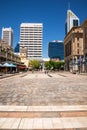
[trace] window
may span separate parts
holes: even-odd
[[[87,50],[87,28],[85,28],[85,47]]]
[[[77,49],[77,54],[79,54],[79,49]]]
[[[77,37],[77,41],[79,41],[79,37]]]
[[[77,43],[77,47],[79,47],[79,43]]]
[[[67,33],[67,22],[65,25],[65,36]]]
[[[78,20],[73,20],[73,26],[78,26]]]

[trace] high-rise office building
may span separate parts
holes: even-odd
[[[18,42],[14,49],[14,52],[19,53],[19,44]]]
[[[9,46],[13,46],[13,31],[11,27],[9,28],[4,28],[3,26],[2,31],[2,38]]]
[[[64,45],[62,41],[51,41],[53,42],[49,42],[48,47],[48,55],[50,59],[55,59],[64,60]]]
[[[43,24],[41,23],[22,23],[20,26],[20,53],[22,56],[22,51],[24,47],[26,51],[26,55],[27,59],[32,60],[30,59],[34,59],[41,60],[42,58],[42,40],[43,28]]]
[[[65,34],[67,34],[70,30],[71,28],[75,26],[75,27],[80,26],[80,21],[78,17],[69,9],[68,11],[67,9],[67,16],[65,26]]]

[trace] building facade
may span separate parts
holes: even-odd
[[[17,44],[14,49],[14,52],[19,53],[19,44],[21,43],[17,43]]]
[[[3,26],[2,31],[2,38],[8,45],[12,47],[13,45],[13,31],[11,27],[9,28],[4,28]]]
[[[73,27],[65,37],[64,40],[64,50],[65,64],[65,70],[68,70],[73,72],[74,71],[84,71],[84,68],[81,67],[83,67],[81,63],[82,63],[82,60],[84,56],[83,45],[83,29],[80,27]]]
[[[83,30],[83,46],[84,58],[85,68],[85,72],[87,72],[87,19],[86,19],[81,26]]]
[[[22,56],[22,51],[24,47],[26,51],[26,58],[29,60],[33,59],[40,60],[42,59],[42,43],[43,35],[42,37],[43,33],[43,24],[41,23],[22,23],[20,26],[20,53]]]
[[[53,59],[64,60],[64,45],[62,41],[52,41],[54,42],[49,42],[48,47],[48,55],[50,59]]]
[[[78,17],[70,10],[67,10],[67,14],[65,26],[65,35],[69,32],[71,28],[75,26],[75,27],[80,26],[80,21]]]
[[[2,72],[6,73],[10,71],[11,73],[13,69],[14,70],[17,72],[22,71],[20,70],[25,70],[26,68],[26,67],[21,61],[21,60],[20,56],[14,53],[13,48],[6,43],[6,42],[1,39],[0,40],[0,66],[1,64],[0,68],[0,72]],[[12,66],[4,66],[5,63],[10,65]]]

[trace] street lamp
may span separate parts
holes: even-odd
[[[85,69],[87,73],[87,53],[85,56]]]
[[[1,62],[1,58],[2,46],[0,44],[0,64]]]
[[[6,61],[7,63],[8,56],[9,48],[6,48]]]
[[[72,73],[76,73],[76,60],[73,56],[72,61]]]
[[[82,58],[80,54],[78,61],[78,63],[79,73],[81,73],[82,67]]]
[[[8,56],[9,48],[8,47],[4,50],[6,50],[6,62],[7,64]],[[6,74],[8,70],[6,67]]]

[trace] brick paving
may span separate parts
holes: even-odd
[[[38,73],[34,72],[33,74],[31,73],[26,73],[2,79],[0,79],[0,130],[4,129],[5,130],[34,130],[49,130],[47,129],[52,130],[50,129],[57,130],[87,130],[87,76],[85,75],[72,74],[63,72],[63,73],[57,72],[59,73],[49,73],[48,75],[43,73]]]
[[[70,74],[68,73],[50,73],[51,77],[43,73],[36,73],[32,74],[24,74],[11,77],[10,78],[0,79],[0,105],[31,105],[29,106],[36,105],[68,105],[86,105],[87,103],[87,76]]]

